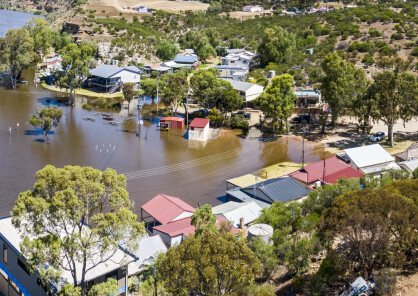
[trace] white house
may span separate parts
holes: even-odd
[[[209,127],[210,119],[204,118],[195,118],[190,124],[189,126],[188,137],[189,140],[206,141],[207,141],[210,134],[210,129]]]
[[[214,66],[215,69],[219,70],[219,75],[216,77],[223,79],[229,79],[239,81],[245,81],[249,73],[249,69],[248,67],[238,66],[231,66],[217,65],[219,66]]]
[[[295,103],[295,106],[301,108],[311,108],[320,107],[323,103],[322,98],[320,93],[315,91],[316,90],[299,90],[301,91],[296,91],[294,92],[297,97],[297,99]]]
[[[218,216],[222,217],[231,222],[234,227],[238,228],[242,228],[242,226],[247,225],[251,223],[257,219],[261,214],[262,207],[256,201],[252,200],[244,203],[238,202],[230,201],[212,208],[212,213]],[[268,203],[264,205],[269,206]]]
[[[259,12],[263,11],[263,7],[256,5],[248,5],[243,7],[243,12]]]
[[[251,64],[255,56],[255,54],[249,51],[243,50],[245,51],[242,51],[232,52],[221,58],[221,65],[226,66],[242,66],[249,67]]]
[[[252,83],[227,79],[225,80],[229,82],[230,82],[233,88],[237,91],[238,95],[242,98],[245,103],[252,101],[259,97],[264,90],[264,87],[260,85]]]
[[[374,144],[372,145],[362,146],[348,149],[344,149],[346,161],[349,161],[349,164],[354,168],[366,174],[371,174],[376,176],[380,176],[384,172],[392,170],[397,170],[401,168],[395,163],[395,159],[382,147],[378,144]]]
[[[116,66],[103,64],[90,71],[91,75],[92,76],[88,82],[90,84],[102,88],[107,92],[111,93],[115,91],[119,88],[125,83],[133,83],[140,84],[140,79],[141,71],[135,66],[120,67]]]

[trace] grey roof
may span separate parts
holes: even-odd
[[[418,159],[414,159],[412,160],[400,162],[397,164],[402,168],[406,168],[412,172],[417,168],[418,168]]]
[[[179,54],[177,55],[176,55],[173,61],[177,63],[184,64],[192,64],[196,62],[198,58],[197,56],[189,55],[183,55]]]
[[[248,67],[238,66],[222,65],[218,65],[213,67],[216,69],[223,69],[240,70],[246,70],[250,69]]]
[[[189,54],[195,54],[195,53],[194,49],[185,49],[184,51]]]
[[[231,201],[214,207],[212,209],[213,214],[217,215],[221,215],[229,221],[232,222],[235,227],[239,227],[240,219],[243,218],[244,220],[244,224],[248,224],[252,222],[260,216],[263,207],[258,204],[255,200],[253,200],[243,203]]]
[[[294,92],[296,96],[301,97],[320,97],[320,93],[315,92],[317,91],[311,90],[299,90],[301,91],[296,91]]]
[[[140,240],[138,249],[133,256],[137,257],[137,260],[129,265],[129,275],[137,273],[141,270],[143,264],[147,264],[147,263],[153,256],[154,258],[160,253],[164,253],[167,251],[167,247],[164,243],[159,235],[154,235],[156,236],[147,237]]]
[[[228,79],[223,79],[231,83],[232,86],[235,90],[244,91],[244,92],[253,87],[257,87],[260,88],[261,92],[264,90],[264,87],[260,85],[252,83],[247,82],[239,81]]]
[[[261,196],[258,192],[265,194],[273,203],[274,201],[285,202],[295,200],[307,195],[311,191],[302,185],[297,181],[290,177],[282,177],[268,180],[240,189],[251,196],[256,198]]]
[[[91,75],[103,78],[108,78],[115,75],[123,70],[128,70],[126,71],[134,72],[139,74],[141,73],[139,69],[135,66],[121,67],[110,65],[103,64],[90,71]]]

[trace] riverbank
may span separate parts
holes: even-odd
[[[107,94],[109,93],[98,93],[84,89],[77,89],[76,91],[75,89],[75,94],[84,96],[88,97],[101,98],[118,98],[123,97],[123,94],[121,93]],[[41,86],[46,89],[49,90],[62,93],[69,93],[69,91],[65,89],[63,89],[48,85],[45,83],[41,83]]]

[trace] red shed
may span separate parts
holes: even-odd
[[[169,128],[184,128],[185,123],[185,119],[184,118],[176,117],[162,117],[160,120],[160,126],[165,126]]]

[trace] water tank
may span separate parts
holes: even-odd
[[[270,70],[268,74],[268,78],[270,78],[270,79],[276,76],[276,72],[274,70]]]
[[[251,240],[251,238],[256,237],[258,237],[262,239],[267,243],[269,243],[271,238],[273,234],[273,227],[267,224],[252,224],[248,229],[248,240]]]

